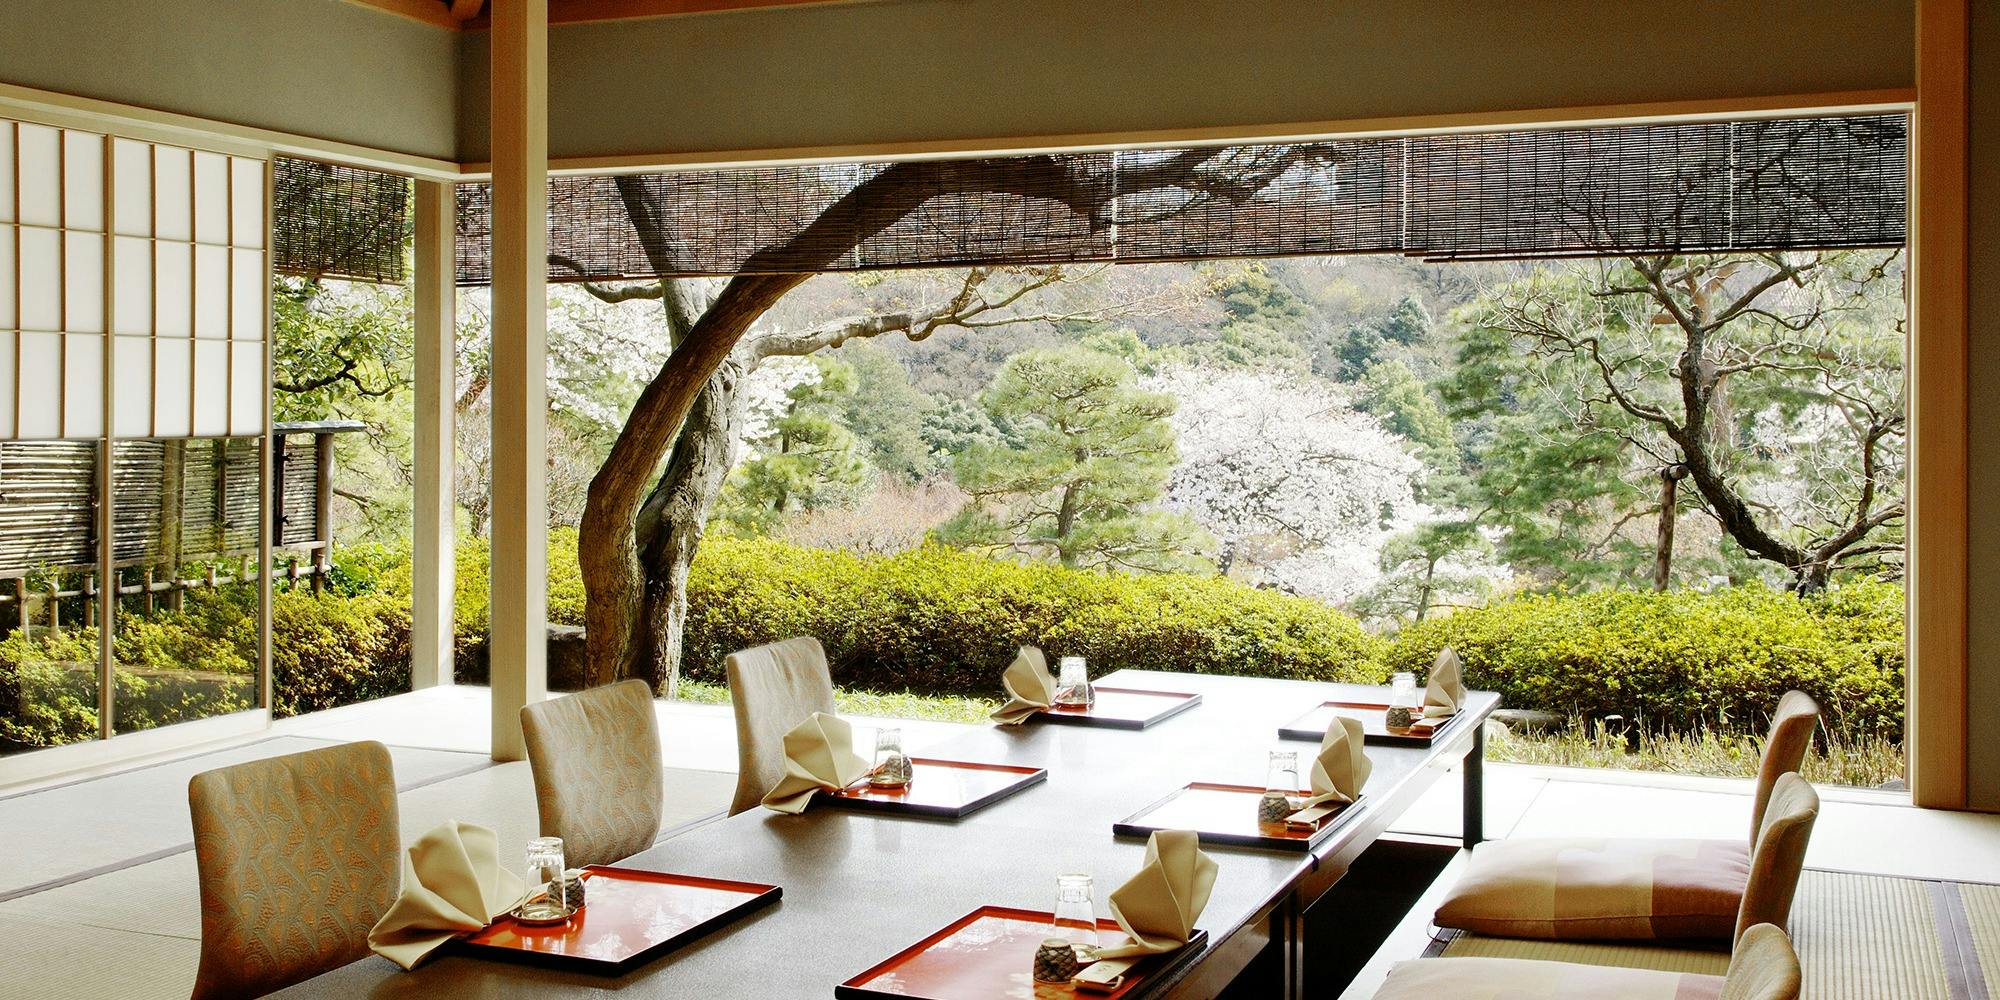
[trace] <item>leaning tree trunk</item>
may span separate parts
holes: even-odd
[[[649,643],[641,663],[657,693],[672,698],[677,692],[688,604],[686,582],[707,521],[734,460],[734,449],[742,418],[738,388],[745,373],[739,361],[726,361],[708,381],[690,410],[665,469],[641,513],[639,544],[647,581],[645,600]]]
[[[746,330],[786,293],[806,279],[807,274],[744,275],[733,279],[694,325],[641,394],[592,483],[579,529],[579,561],[586,592],[587,687],[636,675],[651,630],[645,614],[646,580],[638,546],[638,518],[659,466],[698,396]]]

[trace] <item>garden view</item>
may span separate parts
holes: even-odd
[[[642,556],[658,590],[645,605],[655,651],[636,670],[674,698],[722,700],[720,659],[737,648],[801,633],[825,642],[848,710],[973,721],[998,704],[997,674],[1019,643],[1089,658],[1094,673],[1124,667],[1376,682],[1455,648],[1473,686],[1499,690],[1512,716],[1495,758],[1746,775],[1776,693],[1799,686],[1824,701],[1828,727],[1808,777],[1871,786],[1901,779],[1903,715],[1903,256],[1891,250],[1440,264],[1382,256],[820,275],[789,293],[738,344],[695,408],[641,515],[663,526]],[[364,421],[337,446],[335,565],[324,593],[281,582],[273,609],[276,709],[294,714],[407,688],[412,431],[409,292],[394,287],[279,278],[276,419]],[[579,684],[584,598],[576,535],[592,476],[710,282],[556,285],[549,316],[552,680]],[[460,317],[458,626],[460,679],[484,678],[487,352],[482,291],[464,290]],[[255,605],[240,589],[200,592],[117,640],[120,662],[241,672],[240,632]],[[89,703],[40,697],[49,710],[5,721],[7,740],[40,746],[93,732]],[[60,656],[24,631],[0,644],[0,666],[21,673]]]

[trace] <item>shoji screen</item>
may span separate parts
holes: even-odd
[[[265,369],[267,187],[263,160],[25,123],[0,121],[0,439],[24,440],[257,435],[264,433],[267,392]],[[107,428],[106,392],[112,397]]]

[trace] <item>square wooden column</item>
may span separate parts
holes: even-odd
[[[414,313],[415,381],[415,475],[412,573],[413,577],[412,686],[419,689],[453,682],[454,645],[455,523],[455,187],[452,183],[419,179],[415,183]]]
[[[1924,807],[1959,809],[1968,805],[1968,389],[1968,5],[1966,0],[1920,0],[1917,6],[1917,95],[1913,142],[1913,231],[1911,235],[1912,336],[1907,366],[1909,393],[1907,664],[1909,699],[1906,746],[1913,802]]]
[[[546,690],[546,410],[547,0],[495,0],[490,4],[491,38],[492,253],[491,598],[490,667],[493,758],[519,760],[526,753],[518,715],[523,706],[542,700]]]

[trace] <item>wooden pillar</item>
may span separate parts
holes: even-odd
[[[490,672],[493,758],[504,761],[521,759],[525,752],[518,714],[523,706],[543,699],[546,688],[546,412],[547,0],[494,0],[490,7],[492,211],[491,578]]]
[[[454,641],[455,527],[455,187],[450,183],[419,179],[415,183],[415,466],[413,560],[412,686],[419,689],[453,682]]]
[[[334,434],[321,430],[314,435],[315,459],[315,538],[320,546],[314,550],[311,589],[316,596],[322,593],[331,567],[331,552],[333,541],[333,481],[335,472],[334,451]]]
[[[1913,801],[1920,806],[1963,809],[1968,799],[1968,384],[1968,0],[1919,0],[1917,28],[1917,106],[1914,118],[1913,228],[1911,246],[1913,336],[1909,354],[1909,586],[1907,625],[1909,702],[1907,747]]]

